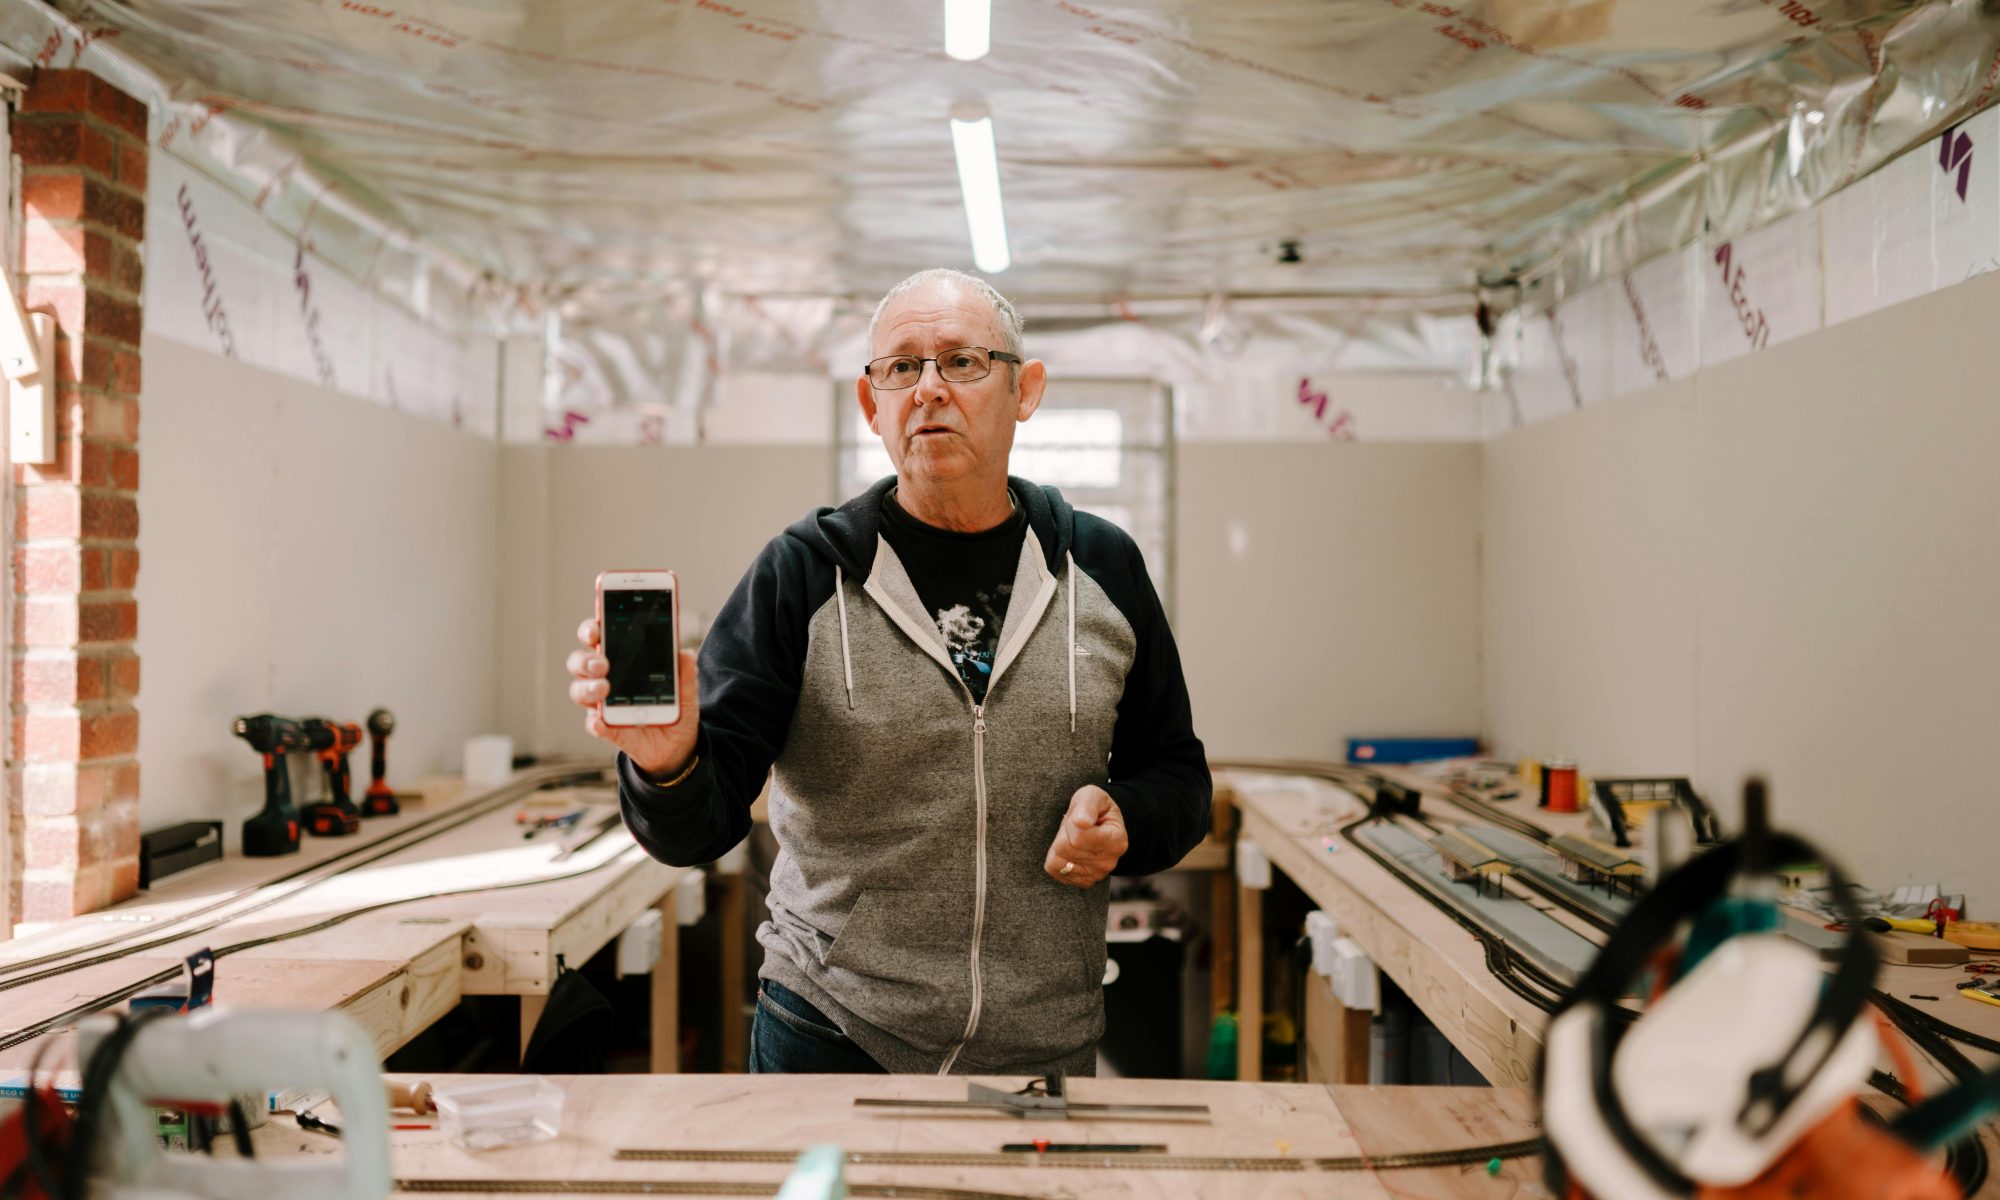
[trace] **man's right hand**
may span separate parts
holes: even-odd
[[[568,655],[567,667],[572,679],[568,689],[571,700],[589,711],[584,724],[591,735],[623,751],[644,774],[661,783],[675,778],[686,770],[694,755],[698,730],[697,657],[692,651],[679,651],[679,692],[682,712],[678,722],[670,726],[616,726],[605,723],[601,706],[608,693],[608,662],[600,648],[600,628],[594,617],[583,622],[578,632],[582,647]]]

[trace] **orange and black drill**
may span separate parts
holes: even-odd
[[[351,800],[351,778],[347,755],[361,745],[362,727],[350,722],[335,722],[320,718],[308,718],[300,723],[310,748],[316,751],[325,773],[328,796],[304,807],[302,815],[307,830],[316,836],[340,836],[358,832],[360,824],[360,813]]]
[[[236,718],[231,731],[262,755],[265,778],[265,803],[262,810],[243,824],[242,851],[246,856],[275,856],[297,852],[300,842],[300,816],[292,798],[285,755],[289,751],[302,751],[311,747],[300,723],[270,714]]]
[[[369,817],[395,815],[400,811],[397,795],[386,781],[386,743],[394,728],[394,715],[386,708],[377,708],[367,716],[366,727],[372,741],[371,756],[371,781],[362,800],[362,814]]]

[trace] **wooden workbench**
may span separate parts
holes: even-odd
[[[1356,942],[1490,1082],[1500,1086],[1532,1087],[1546,1014],[1505,987],[1490,973],[1479,941],[1402,881],[1338,836],[1338,830],[1364,813],[1364,803],[1336,785],[1308,777],[1231,771],[1219,780],[1233,791],[1240,811],[1239,836],[1253,842]],[[1239,974],[1239,1078],[1256,1078],[1260,1040],[1251,1032],[1261,1028],[1261,893],[1246,889],[1239,892]]]
[[[1240,809],[1240,836],[1250,840],[1342,928],[1492,1084],[1532,1087],[1547,1014],[1501,984],[1487,967],[1480,941],[1407,885],[1339,836],[1338,829],[1364,814],[1364,802],[1337,785],[1307,776],[1232,770],[1218,775],[1218,787],[1228,787]],[[1954,983],[1970,977],[1960,970],[1884,964],[1876,987],[1971,1033],[2000,1042],[2000,1008],[1957,996]],[[1239,1078],[1257,1078],[1260,1041],[1248,1032],[1261,1028],[1261,893],[1243,888],[1239,892],[1239,1001],[1240,1007]],[[1587,814],[1552,814],[1517,800],[1500,804],[1556,833],[1589,833]],[[1413,770],[1391,771],[1392,778],[1407,785],[1434,788],[1436,784]],[[2000,1057],[1968,1048],[1972,1061],[1991,1067]]]
[[[658,1180],[742,1181],[777,1185],[788,1171],[780,1165],[616,1161],[618,1149],[798,1150],[822,1142],[859,1150],[995,1153],[1003,1143],[1031,1140],[1165,1143],[1174,1155],[1249,1157],[1353,1157],[1508,1142],[1536,1136],[1532,1097],[1513,1089],[1372,1088],[1117,1079],[1072,1081],[1072,1100],[1206,1105],[1212,1110],[1209,1122],[1083,1121],[1027,1123],[1004,1115],[873,1112],[854,1108],[856,1097],[964,1099],[966,1079],[927,1076],[552,1076],[566,1094],[560,1138],[540,1145],[473,1152],[451,1145],[438,1132],[392,1132],[392,1169],[398,1179],[611,1181]],[[1095,1197],[1197,1195],[1214,1200],[1269,1198],[1447,1200],[1515,1195],[1541,1176],[1538,1158],[1509,1158],[1492,1179],[1485,1165],[1386,1172],[1175,1171],[1062,1168],[1053,1156],[1034,1166],[850,1166],[848,1181],[1090,1200]],[[298,1130],[282,1115],[255,1134],[259,1157],[339,1153],[337,1142]],[[1012,1090],[1022,1080],[983,1080]]]
[[[360,1021],[384,1056],[403,1045],[469,995],[520,995],[523,1045],[553,983],[557,955],[577,967],[651,907],[662,907],[662,955],[652,977],[653,1069],[674,1070],[677,1055],[677,923],[673,892],[690,873],[651,860],[620,826],[558,863],[555,834],[525,841],[510,804],[301,891],[215,929],[0,993],[0,1034],[17,1031],[175,964],[195,950],[301,929],[363,906],[398,902],[315,932],[230,954],[218,962],[215,991],[218,1005],[341,1008]],[[274,858],[231,858],[178,875],[112,909],[72,919],[0,944],[0,968],[168,922],[248,887],[272,897],[293,886],[273,881],[342,853],[382,843],[428,817],[479,807],[492,790],[468,791],[455,781],[426,781],[422,803],[405,804],[401,815],[364,820],[360,834],[342,838],[306,838],[298,854]],[[615,794],[606,787],[539,793],[539,802],[593,806],[584,824],[614,810]],[[36,1047],[30,1043],[0,1053],[0,1066],[25,1066]]]

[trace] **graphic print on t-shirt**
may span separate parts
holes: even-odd
[[[1012,584],[999,586],[997,596],[983,591],[975,592],[974,602],[936,610],[935,618],[953,664],[976,702],[983,704],[997,653],[998,636]]]

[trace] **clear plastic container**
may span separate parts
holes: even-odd
[[[483,1150],[502,1146],[531,1144],[554,1139],[559,1133],[564,1094],[559,1088],[540,1076],[522,1076],[439,1085],[432,1092],[444,1136],[468,1149]]]

